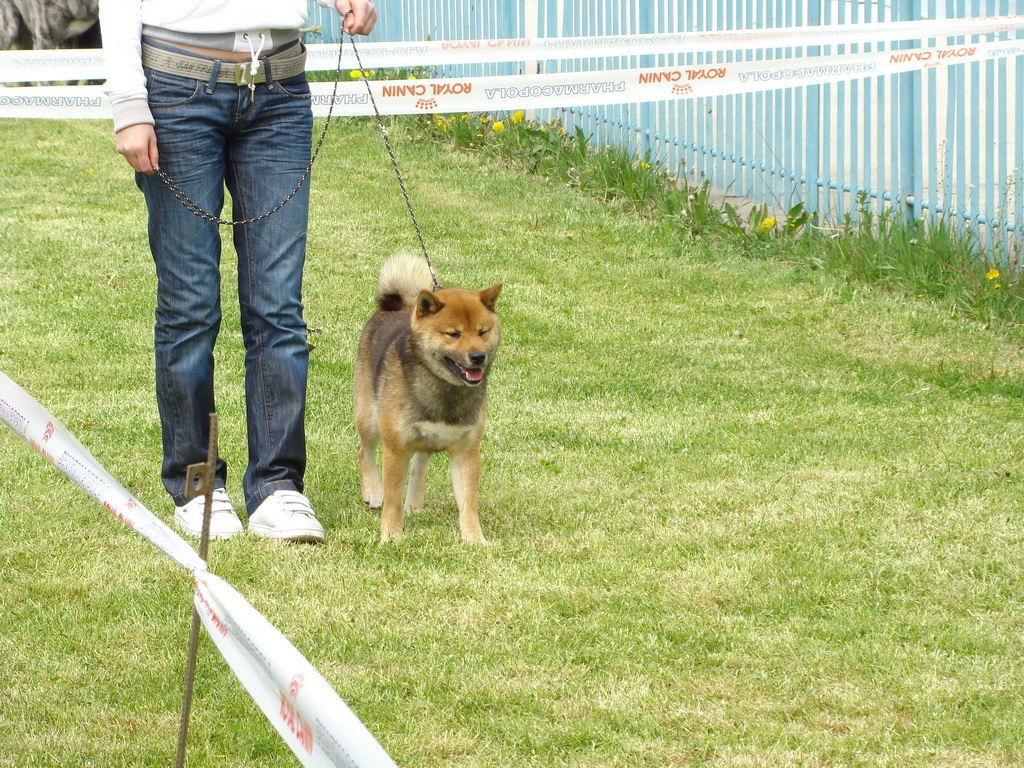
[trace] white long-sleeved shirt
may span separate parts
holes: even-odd
[[[115,132],[134,124],[154,122],[149,107],[141,57],[141,43],[144,26],[148,31],[165,30],[204,47],[249,52],[249,42],[241,35],[257,36],[262,33],[266,36],[265,51],[277,46],[274,39],[293,38],[308,19],[307,0],[100,0],[100,20],[107,74],[104,90],[113,109]],[[317,0],[323,7],[334,7],[333,0]]]

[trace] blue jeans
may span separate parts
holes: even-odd
[[[304,75],[250,87],[190,79],[146,69],[150,103],[154,115],[160,166],[192,201],[211,214],[221,215],[225,184],[232,195],[233,219],[250,218],[271,209],[293,190],[309,163],[312,125],[309,89]],[[302,490],[306,459],[304,419],[307,381],[308,350],[301,294],[308,216],[309,182],[280,210],[258,223],[232,227],[238,262],[238,290],[245,355],[245,385],[249,463],[242,480],[248,514],[275,490]],[[156,390],[163,437],[162,483],[178,505],[183,504],[186,466],[207,460],[210,413],[214,413],[214,346],[221,322],[220,230],[217,224],[202,220],[185,209],[156,175],[136,174],[149,211],[149,239],[158,281],[155,332]],[[225,485],[227,466],[218,458],[216,485]]]

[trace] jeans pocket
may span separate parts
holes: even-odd
[[[298,101],[306,101],[311,100],[311,95],[309,85],[305,74],[300,74],[293,77],[283,80],[274,81],[274,86],[276,90],[286,97]]]
[[[161,108],[182,106],[195,100],[201,91],[201,83],[197,80],[146,69],[148,97],[151,108]]]

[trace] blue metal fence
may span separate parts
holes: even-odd
[[[616,143],[633,147],[694,182],[708,181],[720,190],[783,210],[801,202],[824,223],[855,218],[863,201],[879,212],[894,206],[915,218],[939,213],[971,226],[982,244],[1016,267],[1018,241],[1024,230],[1024,56],[1014,58],[841,83],[748,94],[597,108],[567,108],[562,116],[570,127],[578,125],[599,144]],[[1004,15],[1024,13],[1024,0],[766,0],[688,2],[680,0],[388,0],[380,4],[380,23],[370,40],[395,41],[601,35],[754,28]],[[445,75],[507,74],[646,66],[680,66],[887,49],[867,44],[798,49],[740,50],[725,53],[592,59],[450,68]],[[337,41],[337,16],[323,11],[311,0],[320,40]],[[931,45],[971,42],[961,37],[927,41]]]

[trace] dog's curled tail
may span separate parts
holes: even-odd
[[[433,279],[425,259],[411,254],[398,254],[389,259],[384,265],[378,280],[376,298],[379,311],[409,311],[415,306],[417,298],[421,290],[430,290],[433,285]]]

